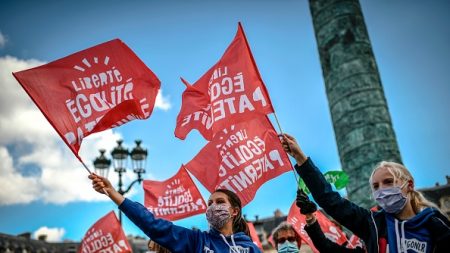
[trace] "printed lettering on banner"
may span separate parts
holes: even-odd
[[[200,193],[183,165],[176,175],[165,181],[159,182],[161,181],[144,180],[143,186],[145,194],[144,205],[157,217],[173,221],[206,212],[206,204]]]
[[[150,69],[121,41],[117,39],[90,48],[38,67],[14,73],[13,74],[25,90],[73,152],[77,154],[83,138],[93,133],[121,125],[135,119],[144,119],[149,117],[153,109],[155,100],[160,86],[160,82]]]
[[[228,189],[236,193],[240,198],[244,206],[253,199],[260,186],[269,180],[292,169],[291,164],[287,156],[273,127],[267,117],[260,117],[231,126],[215,136],[213,140],[206,145],[185,167],[211,192],[219,188],[223,188]]]
[[[213,136],[221,130],[231,125],[251,118],[257,115],[262,116],[273,112],[273,110],[269,96],[258,70],[243,30],[241,24],[239,24],[237,33],[234,39],[225,52],[221,59],[201,77],[198,81],[191,85],[182,79],[187,88],[183,94],[183,101],[181,110],[177,118],[177,125],[175,131],[176,138],[184,139],[191,129],[196,129],[208,140],[212,140]]]
[[[114,212],[112,211],[106,215],[96,222],[86,233],[82,240],[81,245],[78,250],[78,253],[131,253],[132,250],[128,242],[120,224]]]

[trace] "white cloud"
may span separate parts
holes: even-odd
[[[39,236],[41,235],[45,235],[46,237],[46,241],[51,242],[61,242],[65,233],[65,229],[63,228],[49,228],[45,226],[43,227],[41,227],[33,233],[33,238],[38,239]]]
[[[88,201],[109,200],[104,196],[97,193],[91,188],[90,182],[87,178],[88,173],[68,148],[11,74],[13,72],[30,68],[44,63],[34,60],[22,60],[9,56],[0,57],[0,160],[0,184],[5,191],[0,191],[0,205],[24,204],[39,200],[49,203],[62,204],[73,201]],[[85,139],[80,150],[80,156],[92,170],[92,161],[98,154],[98,148],[104,148],[110,151],[115,145],[115,141],[122,137],[110,129],[90,136]],[[118,182],[116,177],[111,180],[114,185]],[[125,181],[133,176],[126,174]]]
[[[1,30],[0,32],[0,48],[3,48],[6,44],[7,40],[5,36],[1,33]]]
[[[162,89],[161,88],[158,92],[155,103],[155,108],[157,108],[161,109],[165,111],[169,110],[171,107],[171,105],[168,97],[164,97],[162,93]]]

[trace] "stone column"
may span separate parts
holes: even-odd
[[[366,27],[360,5],[358,0],[309,0],[310,7],[325,83],[327,96],[342,168],[351,177],[347,189],[349,199],[362,206],[369,207],[373,205],[368,180],[375,164],[382,160],[401,162],[401,157],[392,124],[379,74]]]

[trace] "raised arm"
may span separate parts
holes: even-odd
[[[301,149],[294,137],[284,133],[282,140],[282,144],[285,151],[295,159],[297,163],[295,166],[296,172],[300,175],[311,192],[314,199],[325,211],[337,221],[349,229],[354,233],[363,239],[367,237],[370,232],[371,220],[371,215],[369,210],[360,207],[344,198],[337,192],[333,191],[331,186],[320,171],[314,164],[311,159],[307,157]]]
[[[174,225],[172,222],[162,219],[155,218],[153,214],[146,208],[142,205],[125,198],[115,190],[108,179],[94,174],[89,175],[89,177],[92,181],[93,188],[98,192],[102,194],[107,193],[110,199],[114,201],[118,205],[120,210],[138,227],[148,236],[157,243],[173,252],[197,252],[200,250],[195,247],[197,246],[201,231],[195,231],[182,227]]]

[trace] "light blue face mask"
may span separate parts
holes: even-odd
[[[278,244],[278,253],[298,253],[299,251],[299,249],[296,242],[290,242],[286,240],[284,243],[280,244]]]
[[[402,211],[405,206],[407,202],[407,197],[403,196],[402,189],[406,184],[406,182],[402,187],[397,186],[386,188],[379,189],[372,193],[374,198],[382,209],[386,211],[387,213],[396,214]]]

